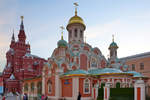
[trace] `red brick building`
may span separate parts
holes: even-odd
[[[20,81],[26,78],[30,78],[38,76],[36,75],[41,75],[42,65],[43,67],[44,62],[46,62],[46,60],[37,56],[31,54],[30,48],[30,44],[28,43],[26,43],[26,35],[24,30],[23,17],[22,15],[21,19],[21,23],[17,41],[15,41],[15,37],[13,32],[12,39],[10,45],[10,49],[7,51],[6,56],[7,62],[5,67],[3,71],[4,84],[5,88],[5,92],[17,92],[21,93],[22,87],[22,81]]]

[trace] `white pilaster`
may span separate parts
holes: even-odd
[[[60,88],[60,84],[59,81],[60,83],[59,76],[57,73],[55,76],[55,97],[58,98],[60,97],[60,90],[61,92]]]
[[[145,100],[145,84],[143,80],[138,80],[135,82],[135,85],[134,85],[134,100]],[[138,91],[138,87],[140,89],[140,91]],[[140,98],[137,98],[140,97]],[[141,95],[139,96],[139,95]],[[138,92],[139,92],[139,93]]]
[[[72,82],[73,86],[72,89],[73,87],[72,91],[73,95],[73,99],[76,100],[78,96],[79,92],[79,78],[77,77],[73,77],[73,81]]]
[[[106,83],[105,87],[104,88],[104,100],[109,100],[110,94],[110,83]]]
[[[42,72],[42,94],[45,94],[45,74],[46,73]]]

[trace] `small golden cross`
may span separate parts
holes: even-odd
[[[66,29],[62,26],[60,27],[62,32],[61,33],[61,39],[63,39],[63,30]]]
[[[77,7],[79,6],[77,2],[74,3],[75,7],[75,15],[77,15]]]

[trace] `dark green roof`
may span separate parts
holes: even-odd
[[[60,47],[67,47],[68,44],[67,43],[65,40],[61,39],[62,40],[59,40],[57,44],[59,48]]]
[[[117,43],[115,43],[114,41],[110,44],[109,49],[112,48],[118,48]]]

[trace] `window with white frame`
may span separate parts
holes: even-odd
[[[85,79],[84,82],[84,94],[89,94],[90,92],[90,80],[89,79]]]
[[[47,84],[48,88],[48,93],[51,93],[52,91],[52,82],[50,80],[47,82],[48,86]]]

